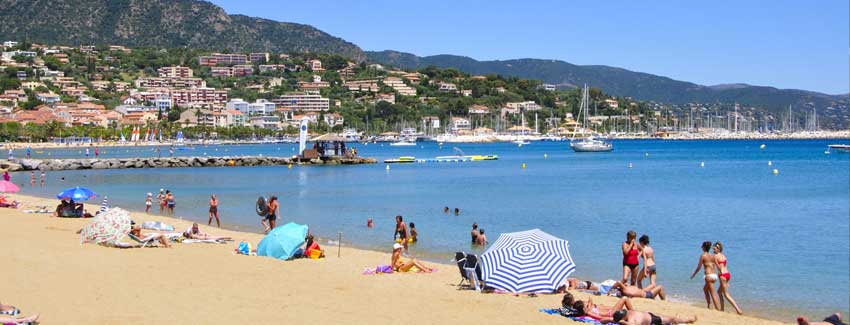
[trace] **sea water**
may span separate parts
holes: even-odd
[[[538,228],[570,242],[570,252],[578,267],[572,276],[598,281],[622,277],[620,245],[629,229],[650,236],[658,264],[658,282],[664,285],[671,299],[704,305],[702,273],[688,280],[698,261],[702,241],[723,241],[732,277],[730,292],[745,312],[790,322],[797,313],[817,318],[836,311],[848,312],[850,284],[850,154],[825,153],[828,140],[691,141],[615,140],[613,153],[573,153],[566,142],[537,142],[519,147],[515,144],[443,144],[423,141],[414,147],[393,147],[386,144],[351,144],[363,156],[385,159],[407,156],[430,158],[462,152],[468,155],[499,155],[496,161],[409,164],[341,166],[247,167],[49,171],[46,188],[29,188],[29,173],[13,173],[13,182],[28,184],[21,189],[24,194],[51,196],[68,187],[81,184],[109,197],[110,205],[143,211],[145,194],[167,188],[176,194],[176,216],[201,222],[207,221],[209,194],[218,194],[222,221],[230,227],[248,231],[262,230],[253,206],[258,196],[278,195],[281,205],[279,224],[291,221],[307,224],[321,238],[336,240],[341,233],[343,244],[386,252],[389,261],[396,214],[415,224],[420,240],[409,248],[412,256],[447,263],[455,251],[482,251],[470,245],[471,224],[477,222],[493,243],[500,233]],[[263,155],[268,156],[291,156],[296,150],[293,144],[244,145],[178,147],[175,156]],[[101,148],[101,157],[158,156],[153,147]],[[50,149],[33,155],[38,158],[83,157],[84,151],[74,149]],[[461,209],[458,216],[443,213],[444,207]],[[375,228],[366,228],[366,218],[374,218]],[[161,156],[168,156],[168,146],[162,146]]]

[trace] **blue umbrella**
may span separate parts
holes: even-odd
[[[522,292],[554,292],[575,269],[575,265],[569,253],[568,242],[548,234],[538,229],[526,231],[501,234],[495,243],[481,255],[483,279],[486,284],[493,288],[515,293]]]
[[[84,201],[93,198],[97,197],[97,194],[92,191],[88,189],[77,186],[77,187],[67,189],[57,194],[57,199],[71,199],[75,201]]]
[[[291,222],[281,226],[277,227],[270,231],[260,242],[257,247],[257,256],[266,256],[284,260],[292,257],[299,248],[305,241],[308,230],[307,226]]]

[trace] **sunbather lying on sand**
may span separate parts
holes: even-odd
[[[797,320],[798,325],[848,325],[842,321],[840,313],[835,313],[826,318],[820,322],[809,322],[807,318],[803,317],[798,317]]]
[[[575,316],[587,316],[597,320],[605,324],[615,322],[613,317],[615,312],[625,309],[628,310],[634,310],[629,297],[622,297],[619,301],[612,306],[597,305],[593,303],[592,298],[588,298],[586,301],[576,301],[572,307],[576,312]]]
[[[139,226],[135,226],[131,229],[130,233],[138,238],[143,241],[148,241],[152,239],[158,240],[164,247],[169,248],[168,239],[164,234],[156,233],[142,234],[141,230],[143,229]]]
[[[684,324],[688,324],[696,322],[697,320],[696,316],[689,318],[683,318],[661,315],[657,315],[652,313],[630,310],[618,310],[613,315],[613,319],[615,323],[633,325],[661,325]]]
[[[16,307],[9,305],[5,305],[0,302],[0,324],[10,324],[29,323],[34,322],[38,319],[39,315],[34,315],[27,317],[17,316],[21,313]]]
[[[618,281],[614,285],[607,295],[611,295],[612,289],[618,289],[624,297],[643,298],[653,299],[657,296],[661,298],[661,300],[665,300],[666,296],[663,285],[651,285],[645,288],[641,289],[636,286],[626,285]]]
[[[567,278],[568,289],[578,290],[599,291],[600,289],[598,284],[591,281],[586,281],[575,278]]]
[[[396,242],[393,246],[393,250],[391,262],[394,271],[399,272],[407,272],[411,270],[414,266],[418,268],[420,272],[429,273],[433,272],[433,269],[427,267],[419,261],[413,258],[408,261],[404,261],[401,257],[401,253],[404,246]]]
[[[192,239],[207,240],[216,240],[214,241],[223,240],[232,240],[231,237],[212,236],[212,235],[205,233],[200,231],[197,223],[193,223],[193,226],[187,229],[183,234],[184,237]]]
[[[17,201],[8,201],[6,197],[1,195],[0,196],[0,207],[17,208],[18,208],[19,204],[19,202]]]

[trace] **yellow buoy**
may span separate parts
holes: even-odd
[[[229,160],[228,163],[229,166],[233,166],[235,165],[235,161],[233,160]]]
[[[293,165],[292,164],[288,164],[288,169],[292,169]]]
[[[526,169],[526,163],[522,163],[521,167],[522,169]]]
[[[773,173],[774,175],[778,175],[779,174],[779,170],[777,169],[773,169]]]

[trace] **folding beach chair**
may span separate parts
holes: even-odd
[[[482,270],[478,258],[475,254],[466,254],[466,259],[465,264],[463,269],[466,274],[467,278],[471,285],[475,290],[480,292],[484,287],[484,282],[480,279],[482,279]]]
[[[143,240],[132,234],[128,234],[129,239],[130,238],[137,243],[142,245],[142,247],[156,247],[158,246],[157,241],[157,239],[153,237],[148,238],[147,240]]]
[[[464,252],[457,252],[456,251],[454,260],[458,266],[459,272],[461,276],[461,280],[457,286],[461,287],[464,283],[469,281],[469,279],[465,271],[464,272],[464,268],[466,261],[466,253]]]

